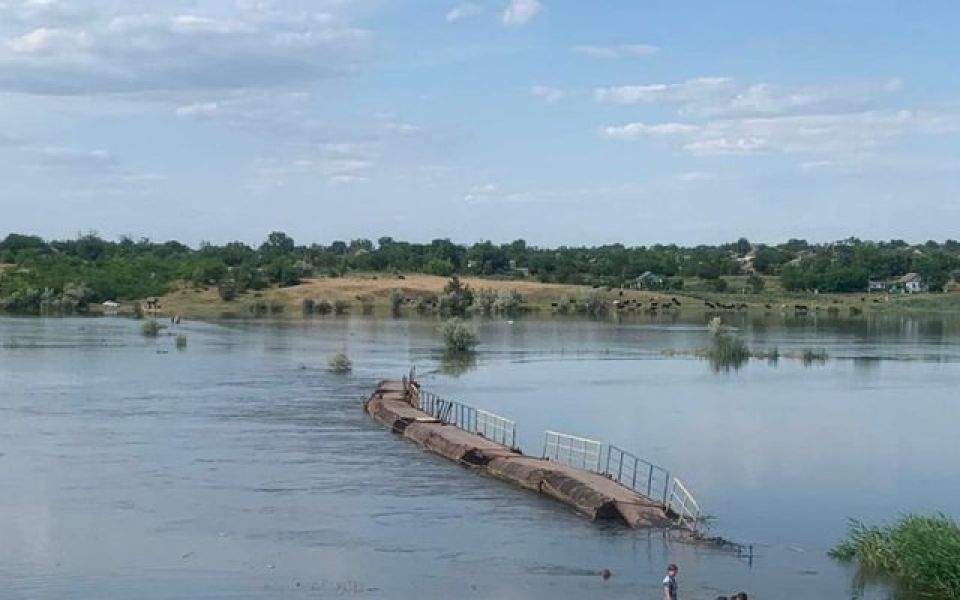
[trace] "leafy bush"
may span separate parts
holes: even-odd
[[[720,278],[714,279],[707,279],[705,282],[707,289],[713,292],[721,293],[726,291],[729,286],[727,280]]]
[[[309,316],[313,314],[315,307],[315,301],[310,298],[304,298],[301,303],[301,308],[302,312],[305,316]]]
[[[949,599],[960,599],[960,527],[957,522],[943,515],[929,516],[907,515],[891,526],[881,527],[869,527],[858,521],[851,521],[847,539],[829,552],[830,556],[841,561],[858,561],[862,569],[876,574],[892,576],[931,597]]]
[[[179,334],[176,336],[175,343],[177,350],[182,350],[186,349],[188,340],[186,334]]]
[[[523,296],[516,290],[501,290],[497,295],[494,306],[494,310],[498,313],[506,315],[515,315],[520,313],[523,309]]]
[[[401,316],[401,309],[404,299],[402,290],[395,288],[390,290],[389,300],[391,315],[396,318]]]
[[[269,309],[271,314],[279,314],[283,312],[286,306],[280,301],[275,299],[269,303]]]
[[[721,370],[728,371],[732,369],[738,369],[746,363],[751,357],[751,351],[741,338],[725,330],[719,317],[715,317],[708,323],[708,330],[711,334],[712,344],[705,354],[714,370]]]
[[[803,364],[807,366],[817,363],[823,363],[827,361],[828,357],[828,353],[824,350],[804,349],[800,357]]]
[[[328,370],[334,373],[341,374],[346,374],[352,371],[352,362],[346,354],[342,351],[340,351],[331,356],[328,360]]]
[[[478,342],[475,332],[471,329],[459,318],[452,318],[444,323],[441,328],[441,335],[444,341],[445,347],[448,352],[458,353],[469,352],[473,350]]]
[[[610,302],[597,292],[589,292],[582,297],[580,302],[577,307],[579,312],[584,313],[594,318],[604,318],[609,314],[610,306]]]
[[[163,328],[155,319],[151,319],[144,322],[141,327],[141,332],[143,336],[148,337],[157,337]]]
[[[336,300],[333,305],[333,310],[334,314],[339,315],[343,315],[347,313],[349,309],[350,305],[348,301],[342,300]]]
[[[233,279],[229,279],[220,282],[218,286],[218,294],[221,299],[226,302],[234,301],[238,294],[238,288],[236,283]]]
[[[447,283],[440,298],[439,306],[441,314],[446,317],[465,317],[469,308],[474,303],[474,296],[473,292],[469,286],[462,283],[455,274]]]
[[[316,314],[321,315],[326,315],[330,314],[333,310],[333,305],[329,301],[325,300],[317,300],[314,304],[314,310]]]
[[[492,289],[479,289],[475,295],[475,302],[478,307],[481,314],[485,316],[490,316],[493,314],[495,305],[497,300],[497,295]]]

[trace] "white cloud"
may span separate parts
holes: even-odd
[[[538,85],[531,88],[531,94],[543,100],[549,104],[554,104],[560,101],[565,95],[564,91],[560,89],[548,86]]]
[[[70,13],[70,17],[43,22],[25,32],[22,24],[2,17],[5,13],[30,15],[28,21],[42,21],[44,13],[25,9],[35,1],[20,2],[0,2],[0,90],[53,95],[79,95],[104,93],[275,88],[292,84],[312,82],[352,72],[367,55],[371,33],[351,25],[347,17],[330,12],[317,12],[315,3],[292,0],[281,5],[273,2],[224,2],[194,3],[191,13],[178,10],[182,3],[129,0],[121,4],[92,4],[83,12]],[[347,12],[344,3],[321,3],[332,11]],[[16,3],[17,11],[2,8]]]
[[[608,138],[630,141],[646,137],[663,137],[694,134],[700,130],[699,126],[683,123],[663,123],[651,125],[639,122],[635,122],[619,126],[610,126],[601,130],[602,135]]]
[[[84,31],[70,31],[62,29],[40,27],[20,36],[6,39],[5,46],[15,53],[22,54],[71,53],[83,50],[88,44],[88,37]]]
[[[457,5],[448,11],[445,18],[448,23],[452,23],[479,15],[483,12],[483,7],[475,2],[465,2]]]
[[[960,132],[960,113],[893,110],[850,113],[795,115],[755,118],[738,118],[713,120],[700,124],[667,122],[656,124],[634,123],[603,128],[600,133],[608,138],[632,141],[653,137],[672,139],[686,152],[699,156],[736,155],[763,153],[801,154],[813,157],[809,163],[819,167],[826,161],[841,158],[847,160],[872,155],[893,140],[910,135],[936,135]]]
[[[538,0],[510,0],[502,14],[502,19],[505,25],[523,25],[527,23],[541,12],[542,6]]]
[[[219,104],[214,101],[209,102],[199,102],[178,107],[175,112],[177,116],[184,117],[207,117],[215,115],[219,110]]]
[[[692,102],[707,97],[712,97],[718,93],[733,89],[733,80],[722,77],[701,77],[674,84],[656,84],[619,86],[596,89],[595,99],[600,102],[618,104],[630,104],[660,102]]]
[[[711,181],[717,179],[717,174],[712,172],[697,171],[683,172],[677,176],[678,180],[685,182]]]
[[[852,112],[868,109],[874,98],[898,91],[903,83],[896,79],[881,82],[855,83],[786,87],[768,83],[745,84],[726,77],[700,77],[677,83],[663,83],[606,87],[595,90],[595,98],[598,102],[616,104],[660,103],[677,105],[681,114],[702,117],[740,117],[819,113]]]
[[[574,46],[573,51],[579,54],[595,58],[606,59],[611,59],[631,57],[645,57],[653,55],[660,51],[659,47],[646,44],[623,44],[610,46],[582,45]]]

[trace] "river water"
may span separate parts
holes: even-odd
[[[889,598],[892,591],[827,558],[826,551],[843,536],[847,518],[888,521],[910,510],[960,515],[960,472],[956,436],[960,382],[960,326],[951,321],[886,317],[853,322],[772,318],[732,320],[754,348],[777,348],[784,355],[815,347],[830,353],[826,364],[754,361],[739,370],[715,371],[707,363],[682,353],[709,343],[703,322],[641,320],[620,323],[551,319],[477,322],[482,343],[474,364],[449,365],[439,357],[435,321],[349,317],[299,322],[184,323],[177,328],[190,339],[186,351],[176,351],[172,336],[143,339],[137,322],[123,319],[0,319],[0,578],[4,599],[319,598],[657,598],[665,563],[680,563],[682,597],[699,600],[745,589],[754,598]],[[712,531],[755,548],[753,563],[726,552],[685,545],[653,533],[590,523],[555,503],[482,477],[401,441],[365,417],[360,404],[380,378],[398,377],[416,363],[425,389],[516,419],[524,451],[539,454],[546,428],[611,442],[666,467],[682,478],[713,517]],[[326,357],[343,348],[355,362],[352,376],[327,373]],[[615,574],[606,582],[596,574],[605,567]]]

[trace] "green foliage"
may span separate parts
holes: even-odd
[[[329,301],[325,300],[316,300],[313,306],[315,313],[319,315],[327,315],[333,312],[333,305]]]
[[[175,339],[175,345],[178,350],[186,350],[188,341],[186,334],[178,334]]]
[[[747,279],[747,284],[752,294],[758,294],[764,290],[766,284],[765,280],[761,277],[754,274],[751,274]]]
[[[333,304],[333,311],[335,315],[343,315],[349,311],[350,303],[344,300],[336,300]]]
[[[313,314],[316,302],[310,298],[304,298],[301,303],[301,311],[305,316],[309,316]]]
[[[931,242],[912,246],[901,241],[868,242],[852,239],[817,246],[800,239],[774,246],[759,245],[750,250],[748,240],[717,246],[681,247],[673,244],[631,248],[617,243],[595,247],[537,248],[521,240],[499,245],[486,241],[464,247],[442,238],[423,244],[401,242],[385,236],[375,243],[369,240],[335,241],[328,245],[299,245],[283,232],[272,232],[257,249],[236,241],[220,246],[205,244],[196,250],[174,241],[158,243],[146,239],[107,241],[92,233],[68,240],[46,241],[36,236],[11,233],[0,241],[0,262],[13,265],[0,273],[0,310],[32,313],[65,309],[82,310],[83,302],[128,301],[163,295],[182,282],[201,288],[216,287],[224,300],[231,301],[248,290],[260,290],[272,285],[291,286],[320,272],[339,277],[352,271],[420,272],[448,277],[467,272],[496,277],[519,277],[513,266],[524,266],[534,278],[544,282],[616,286],[633,281],[647,270],[664,279],[663,287],[678,290],[685,278],[697,277],[721,287],[725,277],[741,274],[737,257],[751,256],[757,273],[779,275],[787,291],[862,292],[869,278],[888,278],[916,271],[933,292],[943,288],[960,265],[960,244],[949,240],[942,244]],[[446,292],[441,302],[444,315],[463,316],[473,304],[472,292],[463,285],[453,296]],[[79,304],[72,293],[63,296],[69,283],[86,288]]]
[[[597,319],[604,318],[610,313],[610,302],[597,292],[593,291],[584,294],[577,305],[577,311]]]
[[[228,279],[220,282],[218,286],[218,294],[221,299],[226,302],[232,301],[237,297],[238,289],[236,282],[232,279]]]
[[[346,374],[352,372],[352,362],[344,351],[340,351],[331,356],[328,360],[328,371],[338,374]]]
[[[473,351],[478,342],[476,333],[471,329],[459,318],[454,317],[445,322],[442,326],[440,332],[444,342],[446,351],[453,353],[461,353]]]
[[[711,335],[711,346],[705,353],[713,369],[717,371],[726,371],[738,369],[748,362],[751,357],[751,351],[742,339],[726,330],[723,326],[719,317],[715,317],[708,323],[708,330]]]
[[[705,283],[708,289],[713,292],[720,293],[727,291],[729,286],[728,281],[724,279],[717,278],[715,279],[707,279]]]
[[[827,361],[829,357],[828,353],[824,350],[804,349],[800,356],[802,362],[806,367],[816,363],[823,363]]]
[[[462,283],[458,276],[454,275],[448,282],[444,289],[439,302],[439,307],[441,314],[445,317],[465,317],[468,310],[474,301],[474,296],[473,292],[468,285]]]
[[[428,260],[423,267],[422,271],[427,274],[447,277],[453,274],[455,270],[453,263],[450,260],[437,258],[433,258]]]
[[[141,327],[141,332],[143,336],[148,337],[157,337],[161,331],[164,327],[158,323],[155,319],[151,319],[144,322]]]
[[[960,526],[953,520],[943,515],[929,516],[907,515],[892,525],[883,527],[869,527],[858,521],[851,521],[846,540],[831,550],[829,556],[842,561],[856,560],[866,572],[895,577],[905,584],[929,597],[960,600]]]
[[[389,300],[391,315],[398,319],[401,315],[401,308],[404,301],[404,298],[402,290],[395,288],[390,290]]]

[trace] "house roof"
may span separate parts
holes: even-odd
[[[914,281],[920,280],[921,276],[916,273],[908,273],[894,280],[893,283],[900,284],[905,284]]]
[[[661,277],[655,274],[650,271],[645,271],[645,272],[638,276],[637,279],[648,279],[652,278],[659,279]]]

